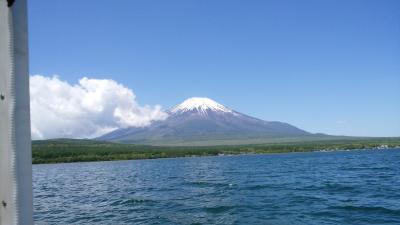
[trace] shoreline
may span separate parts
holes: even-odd
[[[282,149],[277,148],[272,150],[261,149],[257,149],[251,146],[245,147],[233,146],[229,147],[227,146],[223,149],[215,150],[215,147],[195,147],[195,150],[187,150],[188,148],[179,151],[179,147],[175,147],[178,151],[173,152],[173,146],[156,152],[152,149],[147,152],[143,151],[136,151],[132,150],[121,153],[110,149],[106,151],[86,154],[81,152],[81,156],[78,151],[74,151],[73,147],[68,149],[71,153],[71,148],[72,148],[72,152],[75,157],[69,156],[54,156],[56,152],[52,152],[53,157],[44,159],[32,158],[32,165],[47,164],[72,163],[89,162],[104,162],[115,161],[138,160],[167,159],[182,158],[207,157],[215,157],[249,155],[285,154],[290,153],[330,152],[343,151],[363,151],[372,150],[376,151],[389,150],[396,150],[400,149],[400,145],[394,145],[366,146],[362,148],[315,148],[303,149],[299,147],[290,150],[282,148]],[[36,155],[34,151],[32,156]],[[54,148],[53,151],[57,151]]]

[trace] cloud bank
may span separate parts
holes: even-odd
[[[65,81],[60,80],[57,76],[47,77],[39,75],[30,76],[31,112],[32,139],[65,138],[89,138],[96,137],[119,128],[131,126],[137,126],[139,127],[149,125],[152,121],[165,119],[168,115],[163,112],[159,105],[151,106],[146,105],[142,106],[137,103],[134,92],[113,80],[105,79],[90,79],[85,77],[79,80],[78,84],[71,84]]]

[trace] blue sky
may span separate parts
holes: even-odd
[[[287,122],[312,132],[364,136],[400,136],[400,1],[377,0],[289,1],[181,0],[104,1],[96,0],[42,0],[29,2],[30,56],[30,73],[48,76],[58,74],[60,79],[75,84],[81,77],[112,79],[133,90],[139,103],[152,105],[159,104],[164,108],[169,108],[192,96],[202,96],[211,98],[238,111],[267,120],[275,120]]]

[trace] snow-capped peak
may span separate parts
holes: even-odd
[[[199,111],[200,113],[207,114],[208,109],[209,110],[213,111],[226,112],[232,112],[232,110],[222,105],[211,99],[203,97],[193,97],[186,100],[180,104],[172,108],[171,112],[174,113],[181,112],[185,112],[195,110]]]

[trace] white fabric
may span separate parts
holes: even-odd
[[[32,177],[31,154],[29,104],[28,50],[27,33],[27,23],[26,0],[16,0],[13,6],[9,8],[6,0],[0,0],[0,95],[4,95],[4,99],[0,99],[0,225],[27,224],[33,224],[32,201]]]

